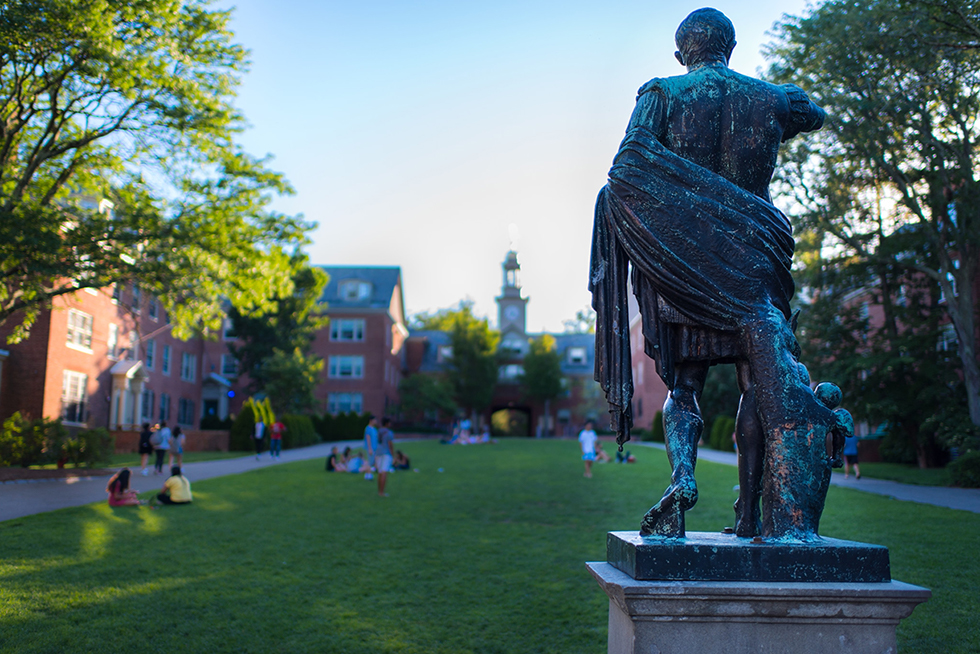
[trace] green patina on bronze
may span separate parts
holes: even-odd
[[[697,403],[710,365],[735,363],[742,394],[736,424],[741,491],[736,506],[736,536],[799,541],[815,540],[833,465],[839,465],[844,436],[853,430],[850,415],[838,407],[841,393],[831,384],[814,393],[794,335],[795,319],[790,310],[794,287],[790,269],[794,246],[789,220],[772,203],[768,188],[781,142],[823,126],[824,114],[797,86],[770,84],[732,71],[727,64],[735,43],[734,28],[724,15],[711,8],[693,12],[677,30],[678,61],[689,69],[685,75],[652,80],[640,88],[635,110],[596,206],[590,282],[596,314],[596,375],[610,403],[611,422],[621,446],[630,435],[632,387],[627,275],[641,310],[645,352],[653,359],[670,393],[663,412],[668,456],[673,469],[672,484],[641,522],[641,534],[669,538],[684,537],[684,513],[698,501],[694,472],[703,422]]]

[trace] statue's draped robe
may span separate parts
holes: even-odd
[[[658,371],[669,388],[673,386],[676,322],[707,328],[703,331],[736,341],[739,328],[770,304],[789,318],[794,285],[790,269],[794,245],[789,221],[771,202],[746,191],[718,175],[667,150],[645,126],[630,129],[617,154],[606,185],[599,193],[595,212],[590,281],[596,315],[596,379],[605,391],[619,444],[630,438],[632,385],[627,276],[630,263],[633,267],[633,286],[643,314],[646,353],[657,361]],[[681,314],[672,318],[657,315],[664,310]]]

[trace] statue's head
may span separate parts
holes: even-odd
[[[736,43],[734,26],[722,12],[712,8],[701,8],[688,15],[675,32],[675,42],[678,49],[675,56],[681,64],[690,67],[703,63],[719,61],[727,64]]]

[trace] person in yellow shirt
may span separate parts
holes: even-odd
[[[162,504],[177,505],[190,504],[192,500],[191,486],[189,480],[181,474],[181,470],[179,466],[173,466],[171,469],[171,475],[165,482],[161,493],[157,495],[156,500]]]

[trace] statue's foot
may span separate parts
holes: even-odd
[[[762,530],[761,517],[758,509],[758,505],[751,510],[743,510],[737,501],[735,507],[736,518],[735,533],[737,537],[750,538],[760,535]]]
[[[669,487],[660,501],[650,509],[641,521],[640,534],[647,536],[659,536],[673,538],[680,538],[685,536],[684,512],[695,506],[698,495],[697,488],[693,478],[679,480]]]

